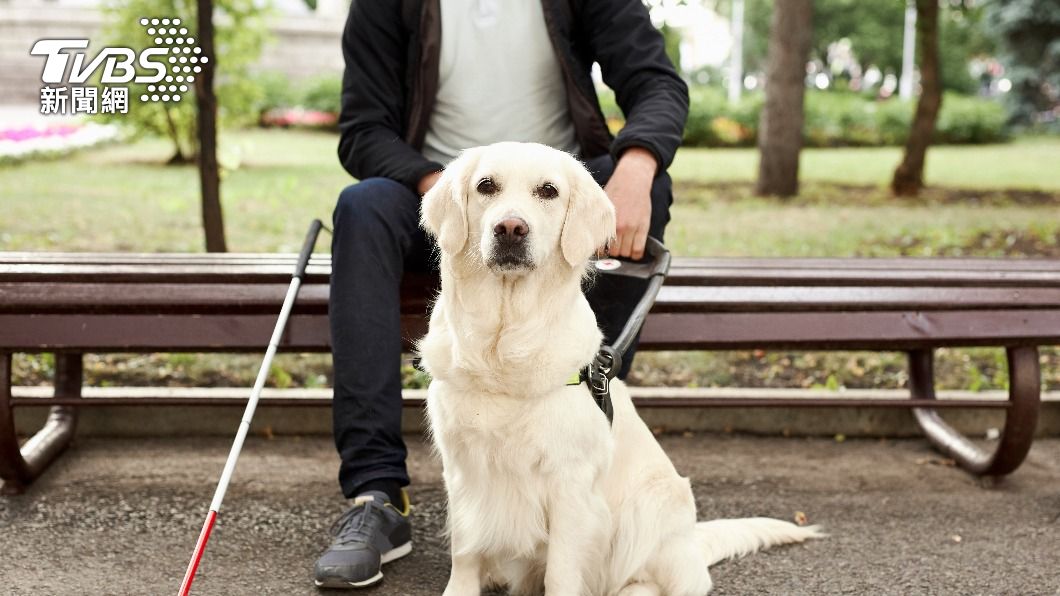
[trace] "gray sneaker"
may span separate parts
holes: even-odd
[[[330,547],[317,561],[315,567],[315,583],[317,587],[334,588],[358,588],[370,586],[382,580],[381,565],[409,554],[412,550],[408,495],[402,490],[403,503],[400,510],[391,503],[384,492],[370,491],[357,497],[352,507],[336,520],[331,529],[334,539]]]

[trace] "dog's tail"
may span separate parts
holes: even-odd
[[[696,523],[696,532],[709,566],[730,558],[736,558],[777,545],[802,542],[808,539],[825,537],[818,526],[808,526],[804,527],[785,521],[769,518],[745,518],[741,519],[722,519]]]

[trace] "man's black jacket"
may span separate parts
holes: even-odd
[[[583,160],[610,152],[615,159],[628,147],[641,146],[654,154],[662,170],[668,167],[681,141],[688,110],[688,90],[665,53],[662,35],[655,29],[641,0],[541,0],[549,36],[562,68],[566,84],[570,112]],[[341,103],[339,157],[345,169],[358,179],[378,176],[392,178],[414,189],[422,177],[443,167],[420,154],[438,86],[438,71],[441,37],[440,0],[353,0],[342,40],[345,65]],[[609,133],[596,96],[590,73],[593,62],[599,62],[605,82],[615,91],[617,102],[625,115],[627,123],[615,139]]]

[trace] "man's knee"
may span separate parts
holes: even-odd
[[[381,223],[415,223],[418,216],[418,201],[414,193],[402,184],[388,178],[366,178],[347,187],[340,193],[333,215],[333,222],[336,227],[356,226],[361,227],[377,226]]]

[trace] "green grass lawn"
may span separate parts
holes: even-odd
[[[746,256],[886,256],[905,255],[1060,256],[1060,138],[1032,138],[1005,145],[936,147],[929,151],[927,180],[931,188],[918,200],[893,199],[885,188],[900,157],[899,148],[815,149],[803,151],[801,196],[788,200],[754,197],[752,190],[758,155],[754,149],[682,149],[672,168],[676,199],[666,242],[677,255]],[[193,167],[163,165],[171,150],[163,140],[146,140],[84,151],[66,158],[0,166],[0,250],[131,251],[202,251],[197,174]],[[222,193],[230,251],[296,251],[311,217],[328,220],[335,197],[353,179],[337,164],[335,135],[317,132],[248,130],[224,135],[221,154],[225,169]],[[687,385],[851,386],[896,387],[904,383],[904,365],[900,354],[738,353],[653,354],[637,360],[635,381]],[[91,382],[184,383],[249,384],[250,361],[160,355],[127,357],[141,372],[115,378],[114,356],[91,357],[86,374]],[[941,386],[981,389],[1003,386],[1007,381],[996,350],[945,350],[940,359]],[[284,355],[273,378],[277,384],[318,385],[329,381],[327,357]],[[19,382],[39,382],[50,374],[47,359],[20,358],[15,370]],[[1060,355],[1049,350],[1043,371],[1046,387],[1060,388]]]
[[[900,153],[897,148],[813,150],[804,151],[802,197],[793,201],[757,198],[750,193],[758,157],[754,149],[681,150],[671,171],[678,187],[668,241],[675,253],[687,255],[808,255],[831,256],[933,253],[963,247],[985,232],[1020,234],[1049,239],[1056,233],[1060,195],[1060,139],[1039,138],[1001,146],[939,147],[930,150],[928,182],[936,186],[924,201],[893,200],[884,189]],[[4,197],[4,224],[0,226],[0,248],[5,250],[202,251],[197,174],[192,166],[163,166],[170,150],[164,141],[149,140],[85,151],[68,158],[0,167],[0,196]],[[221,160],[234,167],[225,171],[222,192],[229,246],[232,251],[294,251],[311,217],[328,219],[336,195],[353,180],[340,168],[335,154],[336,136],[327,133],[253,130],[225,135]],[[964,189],[955,199],[952,188]]]
[[[0,226],[0,247],[5,250],[138,251],[203,251],[197,170],[192,166],[164,166],[171,148],[163,141],[151,140],[81,152],[70,158],[0,167],[0,196],[5,197],[5,217],[15,225]],[[340,190],[352,181],[337,163],[334,134],[272,131],[248,131],[225,136],[221,159],[239,168],[224,170],[222,186],[222,199],[230,251],[296,251],[311,217],[329,218],[331,207]]]
[[[938,146],[928,150],[926,180],[931,185],[976,189],[1014,189],[1060,191],[1060,139],[1053,137],[1033,137],[1002,145]],[[801,154],[801,180],[861,185],[887,185],[903,151],[898,147],[874,148],[806,149]],[[757,173],[757,151],[753,149],[694,149],[680,151],[670,171],[676,179],[691,182],[752,181]]]

